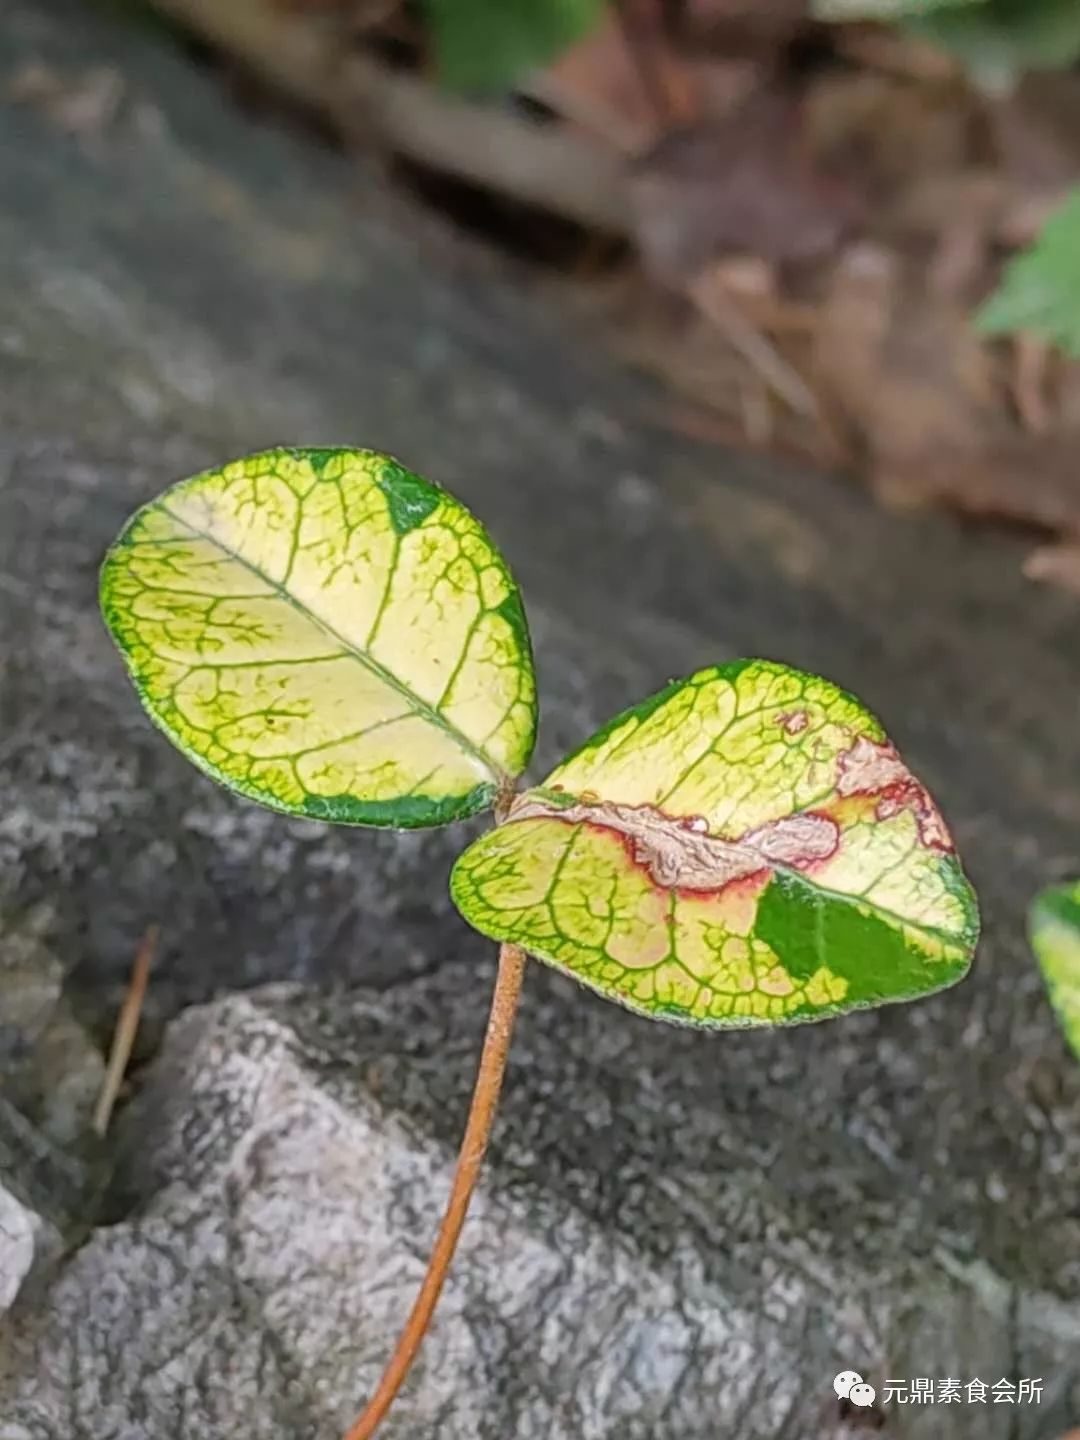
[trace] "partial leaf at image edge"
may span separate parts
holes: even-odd
[[[953,56],[962,63],[977,84],[994,93],[1008,90],[1026,69],[1066,69],[1080,54],[1080,9],[1075,0],[812,0],[811,12],[816,19],[833,22],[873,21],[894,23]]]
[[[284,813],[343,823],[411,828],[443,823],[482,811],[529,761],[536,730],[536,699],[529,638],[517,585],[483,528],[458,500],[381,453],[354,449],[278,449],[247,457],[179,483],[137,511],[109,551],[100,576],[102,612],[148,714],[190,760],[226,787]]]
[[[976,327],[982,334],[993,335],[1028,332],[1054,344],[1076,358],[1080,358],[1080,187],[1072,191],[1064,204],[1049,217],[1033,247],[1011,260],[997,289],[984,303],[975,318]]]
[[[1045,980],[1050,1000],[1069,1045],[1080,1059],[1080,879],[1073,882],[1051,887],[1041,892],[1033,903],[1029,915],[1029,938]]]
[[[820,677],[769,661],[751,660],[707,668],[623,713],[555,769],[541,785],[516,798],[506,822],[473,843],[457,861],[451,879],[452,896],[464,917],[486,936],[515,943],[605,995],[651,1017],[710,1026],[790,1023],[923,995],[952,984],[968,970],[978,934],[978,908],[946,827],[928,792],[904,764],[874,717],[852,696]]]
[[[911,13],[903,22],[914,34],[950,53],[962,63],[977,85],[990,93],[1008,93],[1024,71],[1066,69],[1080,56],[1080,9],[1075,0],[982,0],[976,4],[949,5]]]
[[[895,22],[943,9],[950,9],[984,3],[984,0],[811,0],[810,11],[812,17],[817,20],[836,23],[862,21]]]

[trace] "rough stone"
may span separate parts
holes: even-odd
[[[737,1094],[719,1097],[693,1037],[671,1047],[681,1083],[661,1098],[634,1063],[634,1039],[609,1025],[603,1005],[591,1005],[568,1050],[560,1036],[567,986],[531,985],[495,1152],[423,1358],[384,1433],[395,1437],[577,1437],[581,1440],[707,1440],[719,1435],[842,1437],[830,1380],[838,1368],[1013,1376],[1018,1332],[1047,1388],[1037,1416],[981,1410],[956,1415],[949,1436],[1045,1435],[1047,1414],[1064,1413],[1078,1336],[1075,1312],[1044,1295],[1022,1294],[975,1256],[964,1260],[935,1234],[881,1231],[881,1218],[896,1210],[893,1166],[880,1158],[874,1207],[855,1214],[842,1244],[838,1217],[800,1206],[777,1172],[775,1136],[758,1135]],[[105,1416],[120,1435],[318,1438],[339,1433],[374,1380],[418,1281],[449,1179],[452,1131],[466,1096],[474,1035],[470,970],[456,964],[383,998],[272,987],[191,1010],[173,1024],[165,1051],[126,1123],[120,1181],[132,1217],[99,1233],[75,1255],[36,1316],[16,1329],[0,1371],[3,1440],[98,1437]],[[692,1128],[699,1148],[676,1167],[647,1160],[637,1137],[663,1102],[672,1132]],[[900,1437],[940,1437],[941,1418],[914,1407],[889,1428]],[[801,1105],[812,1136],[827,1134],[832,1098],[818,1090]],[[810,1138],[804,1148],[819,1191],[830,1145]],[[858,1043],[836,1057],[859,1064]],[[699,1081],[685,1091],[689,1059]]]
[[[87,1135],[96,1103],[104,1082],[105,1064],[103,1055],[66,1000],[61,998],[26,1063],[9,1077],[13,1092],[18,1098],[21,1109],[54,1144],[65,1147],[78,1146]]]
[[[26,1293],[37,1279],[43,1279],[51,1263],[59,1258],[63,1248],[62,1236],[50,1220],[22,1202],[17,1196],[0,1184],[0,1316],[4,1315],[15,1303],[19,1296]]]
[[[91,1162],[95,1143],[89,1132],[92,1111],[104,1077],[103,1056],[63,995],[64,965],[43,939],[55,922],[55,908],[43,903],[24,913],[0,913],[0,1189],[4,1197],[0,1205],[0,1312],[10,1303],[30,1266],[59,1248],[59,1226],[86,1225],[89,1198],[99,1185],[97,1167]]]
[[[831,1375],[1044,1378],[1042,1405],[894,1409],[888,1429],[899,1436],[1043,1440],[1080,1418],[1080,1073],[1061,1042],[1023,939],[1024,906],[1038,885],[1080,868],[1080,673],[1076,600],[1023,581],[1020,542],[931,515],[885,515],[854,487],[702,448],[647,423],[664,399],[596,356],[551,297],[543,304],[357,167],[239,114],[215,81],[165,45],[72,3],[10,0],[0,13],[0,85],[33,62],[76,85],[92,66],[114,72],[118,102],[88,130],[31,105],[4,110],[0,132],[0,902],[4,914],[53,903],[46,945],[69,973],[81,1015],[102,1026],[116,1013],[137,939],[153,920],[164,930],[148,1006],[152,1023],[224,991],[291,979],[304,991],[227,999],[183,1017],[137,1114],[113,1225],[88,1238],[43,1297],[21,1299],[0,1342],[1,1440],[328,1434],[370,1385],[421,1265],[461,1120],[492,971],[487,948],[451,915],[444,877],[470,827],[424,835],[371,835],[290,822],[216,792],[142,718],[95,612],[98,558],[132,506],[198,466],[274,443],[365,443],[388,449],[455,490],[488,522],[525,586],[544,700],[541,746],[533,774],[615,711],[680,673],[737,654],[764,654],[818,669],[866,698],[940,802],[985,901],[987,932],[972,979],[935,1000],[792,1031],[701,1037],[626,1016],[534,966],[503,1121],[459,1276],[394,1432],[403,1435],[775,1440],[828,1433]],[[0,1098],[0,1168],[27,1186],[67,1193],[63,1159],[27,1137]]]
[[[64,973],[62,962],[42,941],[52,921],[52,912],[46,907],[38,907],[30,913],[16,920],[0,915],[0,1072],[24,1064],[50,1022],[60,1000]]]
[[[42,939],[56,921],[52,907],[41,905],[19,918],[0,915],[0,1074],[4,1096],[57,1145],[73,1145],[85,1134],[105,1074],[102,1054],[63,996],[64,965]]]
[[[2,1186],[0,1186],[0,1315],[8,1310],[15,1300],[34,1263],[37,1233],[40,1228],[40,1219]]]

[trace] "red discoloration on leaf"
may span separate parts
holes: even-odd
[[[803,710],[781,713],[776,718],[776,723],[780,725],[788,735],[794,736],[803,732],[809,724],[809,718],[807,712]]]
[[[738,879],[730,881],[719,890],[706,892],[682,889],[676,890],[680,915],[684,917],[692,915],[695,906],[705,907],[708,920],[712,923],[720,922],[731,935],[746,936],[752,934],[760,898],[773,879],[774,871],[765,865],[759,869]]]
[[[633,862],[645,868],[653,881],[664,889],[717,893],[735,882],[779,866],[801,869],[828,859],[837,850],[840,829],[832,818],[816,812],[799,813],[771,821],[731,842],[708,833],[704,816],[671,817],[653,807],[590,801],[584,794],[578,802],[562,807],[551,804],[540,791],[521,795],[510,810],[509,821],[548,817],[569,824],[587,824],[621,836]]]
[[[860,795],[877,797],[876,818],[883,822],[908,809],[915,818],[921,843],[926,847],[950,853],[954,848],[948,829],[928,792],[906,767],[894,746],[887,742],[878,744],[861,735],[851,748],[838,756],[839,772],[837,791],[841,797]]]

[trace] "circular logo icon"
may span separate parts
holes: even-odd
[[[834,1378],[833,1387],[837,1397],[843,1399],[848,1398],[852,1387],[862,1383],[862,1376],[853,1370],[846,1370],[838,1373]]]
[[[838,1398],[848,1400],[856,1406],[865,1408],[874,1404],[876,1393],[874,1387],[864,1382],[860,1373],[850,1370],[840,1371],[834,1378],[833,1387]]]

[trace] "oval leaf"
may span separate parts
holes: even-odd
[[[194,763],[227,787],[280,811],[344,823],[416,827],[461,818],[490,806],[500,786],[525,768],[537,726],[530,643],[517,587],[484,529],[456,499],[383,455],[359,449],[269,450],[179,483],[136,513],[106,556],[101,579],[102,611],[145,707],[159,726]]]
[[[467,921],[488,936],[520,945],[611,998],[652,1016],[707,1025],[743,1025],[799,1021],[930,992],[958,980],[968,968],[978,929],[977,907],[940,816],[923,786],[909,773],[875,719],[855,699],[822,678],[756,659],[705,669],[619,716],[555,770],[541,786],[516,798],[506,823],[480,838],[457,861],[451,883],[454,900]]]
[[[1029,919],[1029,936],[1048,987],[1049,996],[1071,1048],[1080,1059],[1080,881],[1047,889],[1039,895],[1032,906]]]

